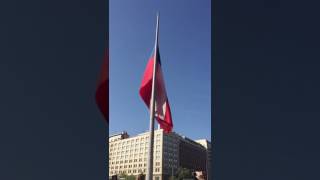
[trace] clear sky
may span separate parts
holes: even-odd
[[[178,133],[185,135],[193,139],[198,139],[202,138],[211,139],[211,21],[211,0],[205,0],[198,1],[194,0],[164,0],[160,1],[140,0],[110,0],[110,7],[109,17],[110,25],[110,93],[110,134],[116,133],[124,130],[133,135],[149,130],[149,116],[147,108],[139,96],[138,92],[145,66],[154,46],[156,18],[156,12],[160,11],[160,22],[159,43],[162,65],[168,97],[170,102],[174,126],[173,130]]]

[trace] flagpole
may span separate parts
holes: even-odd
[[[157,14],[156,34],[154,56],[153,77],[152,78],[152,87],[150,103],[150,125],[149,130],[150,128],[149,137],[149,147],[148,162],[147,171],[146,180],[152,180],[153,178],[153,153],[154,135],[154,126],[155,108],[155,99],[154,99],[156,91],[155,85],[157,61],[157,52],[158,39],[159,21],[159,11]]]

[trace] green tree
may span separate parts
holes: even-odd
[[[133,175],[129,175],[124,178],[127,180],[136,180],[136,177]]]
[[[119,174],[119,178],[126,178],[127,176],[127,174],[122,172],[122,173]]]
[[[184,178],[193,178],[192,171],[186,168],[179,168],[177,172],[177,179],[182,180]]]

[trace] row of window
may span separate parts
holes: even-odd
[[[138,156],[142,158],[137,159],[132,159],[126,160],[114,161],[116,160],[123,159],[121,158],[115,158],[111,157],[109,158],[109,162],[111,162],[111,164],[120,164],[125,163],[138,162],[142,162],[142,160],[143,158],[140,156]],[[161,155],[158,153],[155,154],[155,159],[160,159]],[[146,158],[144,158],[144,162],[145,161],[148,159]]]
[[[117,156],[109,156],[109,160],[125,160],[137,158],[142,158],[148,156],[148,154],[146,153],[142,154],[144,153],[141,153],[139,154],[124,155],[120,156],[121,155]],[[160,156],[161,154],[161,152],[160,151],[156,151],[155,153],[154,151],[154,156]],[[167,156],[166,152],[164,155]]]
[[[109,150],[109,155],[110,153],[113,154],[126,154],[140,151],[141,152],[148,151],[148,146],[144,146],[146,147],[134,147],[126,149],[122,148],[112,149]],[[160,144],[157,144],[154,146],[156,150],[160,150],[161,148]]]
[[[109,148],[109,151],[115,150],[119,150],[121,149],[125,150],[126,149],[130,149],[139,148],[148,147],[148,142],[144,142],[146,143],[140,143],[128,145],[116,146],[115,146],[111,144]],[[156,139],[155,144],[160,145],[161,143],[161,141],[157,140]]]
[[[135,170],[137,169],[130,170],[131,169],[127,170],[121,170],[117,171],[119,170],[111,171],[110,170],[110,174],[119,174],[123,173],[127,174],[136,173],[143,173],[141,172],[145,173],[146,171],[146,169],[141,169]],[[156,168],[155,167],[154,172],[160,172],[160,168]]]
[[[117,166],[110,166],[111,169],[115,169],[113,168],[118,169],[119,166],[120,170],[123,166],[123,168],[125,168],[138,167],[136,166],[141,167],[142,167],[142,165],[145,167],[146,167],[146,163],[142,164],[137,164],[130,165],[132,164],[126,165],[121,166],[123,165]],[[160,166],[160,162],[156,162],[155,165],[156,166]]]
[[[119,164],[126,163],[137,162],[139,162],[137,161],[142,162],[142,158],[138,159],[130,160],[119,161],[115,161],[110,163],[113,164]],[[144,158],[144,161],[148,160],[146,159],[148,158]]]
[[[113,146],[128,144],[133,144],[134,142],[136,143],[140,141],[147,141],[148,143],[149,137],[150,136],[144,136],[146,137],[137,138],[129,140],[123,140],[120,142],[115,141],[114,143],[110,143],[110,147]],[[156,134],[155,138],[159,140],[160,140],[160,138],[161,134]]]
[[[177,159],[165,159],[164,162],[166,166],[172,164],[177,163]]]
[[[169,147],[175,147],[179,144],[176,142],[170,142],[164,141],[164,146]]]
[[[110,152],[109,155],[110,157],[117,156],[124,156],[124,155],[128,156],[128,155],[132,156],[147,154],[148,152],[148,150],[143,151],[143,150],[138,151],[138,150],[133,151],[135,152],[131,151],[125,151],[124,153],[120,152],[113,152],[115,153]],[[156,147],[156,149],[154,151],[155,154],[162,152],[160,151],[160,147]]]
[[[164,158],[176,158],[178,155],[175,153],[168,152],[164,152]]]
[[[120,147],[117,152],[116,149],[110,149],[109,153],[110,157],[112,155],[127,154],[132,154],[133,152],[137,153],[135,152],[144,152],[148,151],[148,147],[139,147],[141,148],[135,147],[137,148],[131,148],[129,151],[129,149],[120,151],[121,149]],[[156,145],[155,148],[155,150],[160,150],[161,148],[161,146],[160,145]]]
[[[121,166],[123,165],[117,166],[110,166],[110,169],[117,169],[120,168],[118,169],[126,168],[130,168],[134,167],[132,168],[138,167],[142,167],[142,166],[146,167],[146,163],[144,164],[139,164],[127,165]]]

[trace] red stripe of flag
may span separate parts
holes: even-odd
[[[168,133],[172,131],[173,126],[170,107],[166,92],[164,80],[161,67],[160,55],[159,54],[158,47],[157,49],[157,67],[155,87],[156,88],[155,95],[155,116],[160,126],[164,131]],[[145,70],[140,88],[139,93],[141,97],[147,106],[148,107],[150,108],[149,104],[150,104],[151,93],[152,89],[152,77],[153,73],[154,55],[152,55],[148,62],[148,63]]]

